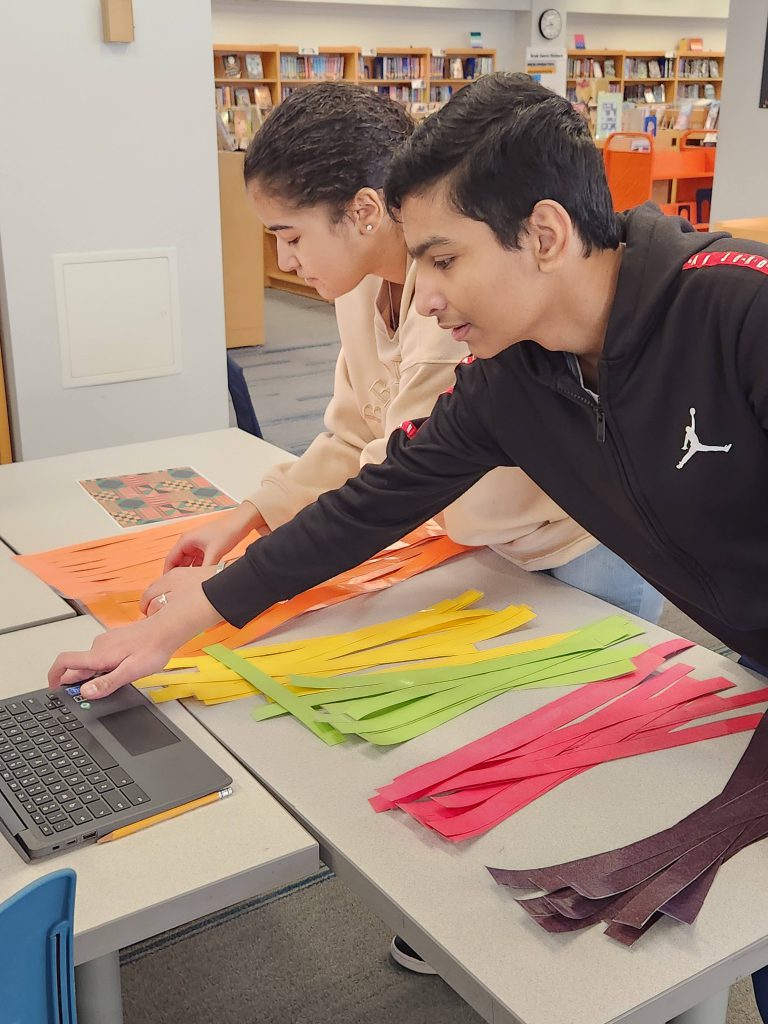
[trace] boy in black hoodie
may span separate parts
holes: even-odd
[[[402,215],[407,242],[420,268],[416,300],[423,314],[433,315],[476,353],[458,367],[456,386],[439,400],[431,416],[392,435],[385,463],[369,466],[337,491],[329,492],[281,528],[251,546],[241,559],[200,585],[196,569],[176,569],[149,589],[168,596],[157,615],[97,638],[91,652],[59,656],[50,675],[52,686],[101,670],[86,692],[95,698],[158,668],[184,640],[223,618],[239,627],[266,608],[365,560],[442,509],[496,465],[519,465],[575,518],[706,628],[738,652],[768,665],[768,474],[768,362],[764,354],[768,308],[768,247],[720,234],[698,234],[684,221],[663,216],[651,204],[615,216],[600,156],[582,119],[566,101],[521,75],[499,73],[474,82],[420,126],[395,160],[386,189],[388,204]]]
[[[176,569],[150,588],[148,596],[167,595],[160,611],[149,619],[99,636],[90,651],[61,654],[48,675],[52,686],[104,673],[81,691],[94,698],[161,668],[182,642],[223,618],[239,627],[268,607],[358,564],[450,504],[495,465],[518,465],[578,521],[688,614],[739,653],[768,665],[768,437],[768,328],[768,246],[699,232],[649,205],[615,216],[600,156],[582,119],[566,101],[523,76],[497,73],[467,87],[419,127],[393,164],[385,191],[390,207],[403,218],[406,240],[419,268],[416,300],[420,313],[435,316],[475,353],[458,371],[455,388],[439,400],[430,418],[393,433],[384,464],[368,466],[339,490],[326,494],[219,574],[200,584],[200,569]]]

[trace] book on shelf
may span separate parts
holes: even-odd
[[[674,124],[674,128],[677,130],[685,130],[689,128],[691,116],[693,111],[693,102],[689,101],[680,104]]]
[[[720,101],[715,100],[710,103],[705,122],[705,128],[712,131],[716,129],[718,125],[720,106]]]
[[[409,85],[380,85],[375,87],[378,93],[398,102],[408,105],[414,102],[423,102],[419,94],[422,90],[415,90]]]
[[[257,53],[250,53],[245,55],[245,61],[247,76],[254,79],[260,79],[264,77],[263,64],[261,55]]]
[[[342,78],[344,73],[344,55],[317,55],[311,56],[287,54],[280,54],[280,73],[282,78],[300,80],[338,80]]]
[[[400,56],[376,56],[373,61],[373,78],[382,79],[417,79],[424,78],[426,74],[426,61],[423,57]]]
[[[617,77],[616,72],[615,59],[611,58],[606,58],[604,62],[603,70],[606,78],[612,78]]]
[[[432,55],[430,61],[430,76],[433,78],[445,78],[445,57],[441,56],[436,56]]]
[[[648,60],[642,58],[634,58],[626,57],[624,68],[625,79],[668,78],[673,76],[674,60],[668,57],[660,58],[653,57]],[[650,71],[653,64],[653,73]],[[657,68],[659,73],[655,74]]]
[[[680,78],[694,79],[711,78],[720,78],[720,68],[719,61],[715,59],[702,59],[680,59],[678,74]]]
[[[446,103],[450,100],[453,93],[453,87],[449,85],[442,85],[438,86],[432,86],[430,89],[430,103],[442,105]]]
[[[216,103],[217,108],[222,109],[232,105],[234,97],[232,87],[228,86],[220,86],[215,89]]]
[[[272,109],[273,104],[271,92],[269,86],[265,85],[258,85],[253,87],[254,99],[254,104],[262,110],[268,110]]]
[[[216,116],[217,144],[218,150],[225,151],[235,151],[235,146],[234,139],[227,128],[222,117],[221,113],[217,111]]]
[[[666,87],[662,82],[654,85],[630,84],[625,86],[624,95],[625,100],[629,102],[644,104],[649,103],[666,103]]]
[[[464,71],[463,62],[460,57],[455,57],[450,59],[450,78],[458,80],[464,78]]]
[[[259,129],[263,123],[264,115],[258,107],[252,105],[247,107],[228,107],[219,112],[218,119],[229,138],[231,144],[227,147],[236,150],[246,150],[253,136]]]
[[[224,73],[224,77],[233,78],[241,78],[241,63],[239,55],[235,54],[226,54],[222,56],[222,64]]]
[[[247,88],[238,88],[234,90],[235,102],[236,106],[249,106],[251,102],[249,92]]]

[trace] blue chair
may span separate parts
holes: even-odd
[[[4,1024],[76,1024],[73,943],[73,921],[76,875],[70,868],[51,873],[37,880],[0,905],[0,1017]]]
[[[227,366],[228,388],[234,409],[238,428],[250,433],[258,438],[264,438],[254,409],[242,368],[227,352]]]

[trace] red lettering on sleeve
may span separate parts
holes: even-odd
[[[768,258],[762,257],[755,254],[748,254],[731,251],[726,252],[702,253],[695,254],[682,265],[682,270],[696,269],[705,266],[737,266],[758,271],[768,276]]]

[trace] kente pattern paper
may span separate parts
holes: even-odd
[[[722,792],[675,825],[659,833],[619,849],[546,868],[515,870],[487,868],[499,885],[543,891],[541,896],[516,900],[538,925],[550,933],[572,932],[598,923],[607,924],[606,935],[629,947],[664,917],[689,925],[694,924],[721,865],[748,846],[768,836],[768,713],[710,723],[719,727],[749,720],[757,727],[746,750]],[[768,687],[739,697],[741,705],[768,701]]]
[[[65,597],[77,601],[107,629],[142,619],[139,601],[147,586],[161,576],[165,557],[180,536],[189,529],[189,523],[177,521],[133,532],[31,555],[16,556],[16,560]],[[177,653],[179,658],[199,654],[207,644],[221,643],[233,649],[251,643],[301,614],[333,605],[359,595],[376,592],[434,567],[470,549],[450,541],[435,522],[430,521],[362,564],[290,600],[274,605],[240,630],[224,623],[185,644]],[[253,532],[228,553],[227,559],[238,558],[259,535]],[[213,520],[215,514],[197,518],[196,524],[201,526]]]
[[[691,667],[680,663],[662,669],[664,660],[692,645],[686,641],[669,641],[633,658],[632,671],[575,691],[469,745],[402,775],[369,801],[377,812],[398,808],[452,842],[480,835],[545,793],[590,768],[609,761],[753,729],[761,717],[758,713],[696,724],[697,720],[768,701],[768,688],[751,693],[722,697],[717,694],[736,685],[725,678],[698,680],[690,676]]]
[[[123,528],[143,525],[233,508],[239,504],[191,467],[175,467],[145,473],[81,480],[80,484],[93,499]]]
[[[289,676],[289,687],[282,686],[255,662],[217,645],[206,651],[276,703],[256,709],[252,716],[259,721],[287,711],[327,743],[338,743],[351,734],[377,745],[389,745],[409,740],[512,688],[558,686],[593,682],[633,671],[631,657],[645,648],[636,644],[615,646],[642,631],[635,624],[618,615],[563,636],[541,638],[518,645],[470,654],[454,654],[456,639],[486,639],[528,621],[532,613],[524,606],[512,607],[487,614],[487,622],[456,624],[444,632],[428,608],[421,623],[431,631],[417,647],[392,644],[378,650],[379,660],[400,660],[402,655],[422,657],[429,652],[443,654],[455,663],[426,669],[399,667],[379,673],[335,677],[332,683],[316,677]],[[467,601],[465,594],[451,604]]]

